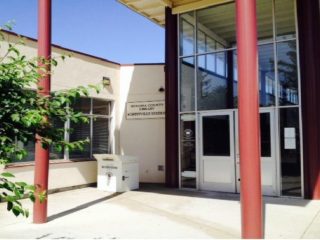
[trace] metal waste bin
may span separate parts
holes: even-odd
[[[94,157],[97,159],[98,165],[97,187],[99,190],[111,192],[123,192],[133,190],[139,188],[139,166],[137,157],[123,155],[103,154],[94,154]]]

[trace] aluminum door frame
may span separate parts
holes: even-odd
[[[198,153],[199,171],[199,178],[198,185],[200,190],[211,191],[236,193],[236,170],[235,163],[236,165],[235,158],[235,134],[234,109],[231,110],[224,110],[206,111],[198,113],[199,131],[199,139],[198,137],[199,143]],[[224,186],[225,184],[216,183],[216,185],[212,188],[213,182],[209,182],[205,183],[204,178],[204,169],[203,152],[203,117],[209,117],[212,116],[229,116],[229,120],[230,154],[230,159],[232,163],[230,167],[230,172],[232,179],[229,187]]]
[[[272,108],[260,108],[258,113],[269,113],[270,115],[270,130],[271,152],[271,161],[274,163],[272,167],[272,187],[268,186],[269,187],[263,187],[263,195],[268,196],[279,196],[279,188],[278,171],[277,150],[277,145],[276,136],[277,128],[275,114],[276,109]],[[236,165],[236,192],[240,194],[240,180],[239,182],[240,177],[239,146],[239,134],[238,128],[239,130],[238,121],[238,110],[235,110],[234,116],[235,118],[235,155],[236,161],[235,159]],[[264,160],[266,161],[268,157],[262,157],[261,162]],[[263,169],[262,168],[261,171],[261,175],[263,171]]]

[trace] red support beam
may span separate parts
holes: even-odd
[[[320,89],[320,67],[320,45],[319,47],[320,37],[319,25],[320,19],[320,1],[311,1],[297,0],[299,38],[301,77],[301,96],[302,112],[303,134],[303,149],[304,189],[306,198],[316,200],[320,200],[320,133],[320,97],[319,93]]]
[[[49,60],[51,56],[51,0],[38,0],[38,56],[45,59]],[[35,161],[35,169],[34,184],[38,187],[37,192],[47,191],[48,189],[49,156],[49,150],[42,148],[40,136],[36,136]],[[43,223],[47,222],[47,200],[41,203],[37,197],[34,204],[33,223]],[[46,95],[50,95],[50,76],[51,75],[47,74],[39,80],[38,85],[40,89],[38,94]],[[45,64],[46,69],[49,73],[50,69],[50,65]],[[39,64],[42,65],[41,61]]]
[[[237,29],[238,70],[239,88],[239,121],[240,153],[241,199],[242,233],[242,238],[263,238],[262,215],[261,177],[260,158],[260,134],[259,111],[258,69],[257,33],[256,12],[256,0],[236,0]]]

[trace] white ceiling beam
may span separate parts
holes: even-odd
[[[172,1],[168,0],[160,0],[161,4],[162,4],[166,7],[168,7],[172,8],[173,4],[172,5]]]

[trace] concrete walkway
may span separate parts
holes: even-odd
[[[118,195],[99,191],[94,188],[86,188],[59,193],[49,195],[49,223],[38,225],[31,224],[32,216],[28,219],[21,217],[17,218],[7,212],[5,203],[0,203],[0,238],[64,239],[83,238],[98,239],[147,238],[240,238],[240,211],[239,196],[222,194],[173,190],[155,186],[145,186],[139,191],[126,192]],[[265,222],[265,238],[320,238],[320,201],[310,201],[299,199],[264,198]],[[24,205],[32,209],[32,205],[25,199]]]

